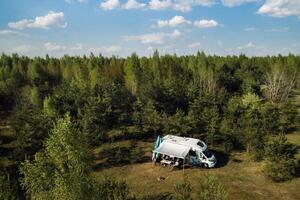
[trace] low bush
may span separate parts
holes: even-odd
[[[285,160],[278,162],[268,162],[265,166],[263,171],[265,175],[271,179],[276,182],[280,182],[292,179],[295,176],[297,167],[297,162],[293,159],[287,159],[289,160]]]

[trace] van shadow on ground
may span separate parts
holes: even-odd
[[[217,165],[216,163],[215,168],[219,168],[223,167],[227,165],[229,161],[229,154],[226,153],[222,151],[216,150],[211,150],[211,151],[215,156],[217,160]],[[235,161],[238,162],[240,161]]]

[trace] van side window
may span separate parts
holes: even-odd
[[[196,151],[190,150],[189,153],[190,156],[196,156]]]
[[[202,160],[204,157],[202,153],[200,153],[199,156]]]
[[[204,145],[202,141],[200,141],[196,144],[199,145],[197,146],[204,147]]]

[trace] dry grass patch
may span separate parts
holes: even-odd
[[[238,152],[232,153],[227,163],[222,167],[210,169],[196,168],[190,168],[182,170],[173,170],[169,167],[155,166],[151,163],[151,149],[153,143],[149,142],[138,142],[138,145],[148,150],[145,154],[149,157],[149,161],[144,163],[138,164],[126,165],[118,167],[111,167],[94,171],[93,174],[96,180],[100,180],[107,175],[112,176],[120,180],[125,180],[129,186],[131,193],[137,197],[156,196],[160,196],[172,192],[174,184],[183,178],[183,174],[186,175],[193,186],[193,192],[196,193],[199,186],[199,183],[205,174],[212,174],[216,175],[227,190],[229,194],[229,199],[234,200],[256,199],[260,200],[271,199],[280,199],[289,200],[300,199],[300,177],[284,183],[274,183],[266,178],[261,171],[264,163],[249,161],[245,153]],[[125,146],[129,144],[128,140],[113,145]],[[113,147],[108,145],[101,148],[103,149]],[[101,153],[101,149],[97,149],[97,153]]]

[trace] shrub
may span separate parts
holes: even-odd
[[[176,200],[192,200],[191,194],[192,190],[191,184],[186,180],[186,178],[183,179],[183,180],[178,183],[174,186],[173,199]]]
[[[143,160],[144,153],[142,149],[143,148],[137,147],[133,147],[131,151],[130,152],[130,161],[132,164],[140,162]]]
[[[297,147],[293,144],[288,142],[286,136],[282,134],[278,136],[270,138],[268,142],[265,147],[265,157],[266,157],[268,161],[265,166],[263,170],[264,174],[268,177],[277,182],[284,181],[292,179],[295,175],[298,164],[295,160],[294,157],[297,151]]]
[[[9,174],[5,173],[4,171],[0,171],[0,199],[3,200],[12,200],[17,199],[16,194],[16,184],[12,184],[12,182],[10,180]]]
[[[102,198],[100,199],[107,200],[124,200],[131,199],[129,196],[129,190],[127,185],[125,181],[123,181],[119,182],[109,177],[105,177],[103,181],[100,183],[99,187],[98,196]]]
[[[199,193],[198,191],[197,198],[199,200],[226,200],[228,195],[227,196],[227,192],[223,186],[215,176],[211,175],[206,175],[202,180],[201,178]]]
[[[270,178],[274,181],[276,182],[280,182],[292,179],[295,175],[297,166],[297,162],[292,159],[287,159],[289,160],[283,160],[279,162],[268,162],[265,166],[263,171],[266,176]]]

